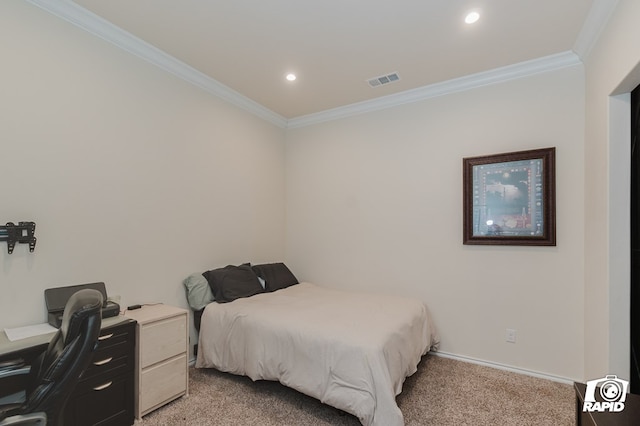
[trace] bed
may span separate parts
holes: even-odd
[[[438,343],[425,303],[412,299],[333,289],[306,282],[290,284],[273,290],[275,280],[267,275],[267,280],[260,278],[258,282],[263,289],[253,288],[256,292],[247,297],[236,297],[230,303],[207,303],[203,310],[199,326],[199,341],[196,368],[214,368],[221,371],[247,376],[254,380],[274,380],[330,405],[355,415],[363,425],[387,426],[404,425],[403,416],[394,398],[401,392],[404,379],[414,373],[422,356]],[[213,284],[216,280],[208,276],[207,280],[212,288],[214,297],[218,302],[224,298],[223,292]]]

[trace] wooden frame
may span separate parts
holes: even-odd
[[[556,246],[555,163],[555,148],[539,149],[468,158],[463,158],[463,244],[474,245],[529,245]]]

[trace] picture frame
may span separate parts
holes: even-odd
[[[474,157],[463,158],[463,244],[468,245],[556,246],[555,147],[547,148]]]

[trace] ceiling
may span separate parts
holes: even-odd
[[[354,0],[230,0],[226,1],[188,0],[75,0],[76,4],[151,45],[287,120],[310,115],[420,88],[442,82],[560,53],[575,51],[586,23],[593,19],[591,8],[601,0]],[[398,72],[400,81],[372,88],[367,82],[370,78]],[[472,9],[481,13],[480,21],[471,25],[464,23],[464,17]],[[291,71],[297,75],[297,81],[288,82],[284,76]]]

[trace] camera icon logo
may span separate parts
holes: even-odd
[[[587,381],[587,385],[583,407],[583,412],[618,412],[623,411],[629,382],[618,378],[616,375],[608,375],[603,378]]]

